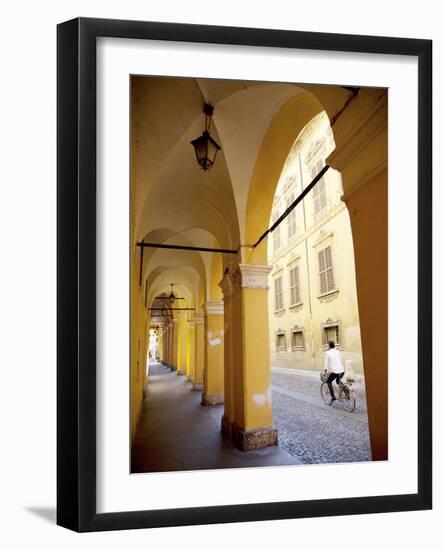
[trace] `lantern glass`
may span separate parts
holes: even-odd
[[[201,168],[205,171],[209,170],[214,164],[217,153],[221,148],[217,143],[210,135],[208,131],[204,131],[202,135],[191,142],[194,148],[196,156],[197,161]]]

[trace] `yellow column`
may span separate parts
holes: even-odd
[[[344,193],[342,199],[348,207],[354,244],[357,294],[361,334],[370,437],[373,460],[386,460],[388,456],[388,377],[387,373],[388,349],[387,333],[388,329],[388,179],[387,168],[388,151],[387,142],[387,91],[382,89],[362,89],[349,106],[337,120],[333,130],[336,148],[327,160],[328,164],[342,173]]]
[[[236,323],[237,319],[234,315],[233,305],[234,285],[231,277],[225,277],[219,284],[222,290],[224,298],[224,395],[224,414],[222,418],[222,422],[221,431],[224,436],[230,438],[232,434],[231,428],[235,420],[235,396],[234,391],[235,385],[234,378],[235,360],[234,349],[235,337],[236,331],[239,340],[241,328],[240,323]]]
[[[164,365],[166,361],[167,345],[167,330],[165,325],[163,325],[161,330],[162,330],[162,362]]]
[[[170,366],[173,370],[177,370],[178,364],[178,340],[179,334],[178,319],[173,317],[172,321],[172,325],[171,352]]]
[[[190,382],[194,382],[195,378],[195,324],[193,320],[188,320],[187,343],[187,360],[186,379]]]
[[[170,364],[170,343],[171,339],[170,328],[170,324],[168,321],[165,327],[165,353],[164,364],[167,366],[171,365]]]
[[[187,322],[185,313],[181,313],[177,316],[178,320],[178,340],[177,363],[177,375],[186,375],[187,359]]]
[[[227,330],[229,342],[227,347],[230,355],[227,365],[226,391],[230,401],[222,421],[222,431],[225,436],[229,436],[237,447],[244,451],[276,445],[278,441],[278,430],[272,425],[271,380],[268,320],[268,277],[272,266],[240,264],[233,269],[227,271],[220,285],[224,291],[225,301],[227,305]]]
[[[195,375],[192,388],[193,391],[203,391],[203,382],[204,360],[204,315],[200,314],[196,314],[194,317],[195,331]]]
[[[224,365],[223,340],[224,326],[223,301],[206,302],[203,307],[204,313],[204,362],[203,383],[204,387],[201,401],[203,405],[214,405],[224,403]]]

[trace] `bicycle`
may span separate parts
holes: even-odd
[[[356,405],[356,401],[353,389],[351,383],[344,383],[340,380],[338,387],[338,394],[335,400],[342,402],[345,410],[350,413],[354,411]],[[329,388],[327,381],[330,374],[322,372],[320,376],[322,383],[320,389],[321,395],[323,400],[327,405],[331,405],[331,396]]]

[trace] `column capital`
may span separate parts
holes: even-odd
[[[271,266],[259,264],[238,264],[238,265],[233,272],[228,270],[219,284],[225,297],[233,295],[238,290],[242,288],[269,289],[268,277],[273,267]]]
[[[194,320],[188,320],[188,326],[190,329],[194,329],[195,328],[195,324]]]
[[[194,317],[194,323],[197,324],[203,324],[204,322],[204,315],[202,314],[195,314]]]
[[[224,302],[222,301],[213,301],[211,302],[207,302],[203,305],[203,309],[206,315],[223,315],[224,313]]]
[[[241,274],[241,288],[261,288],[268,289],[268,276],[271,271],[273,267],[266,265],[241,264],[240,263],[238,267]]]

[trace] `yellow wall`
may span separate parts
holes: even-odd
[[[243,388],[245,403],[245,421],[243,429],[247,430],[272,425],[271,388],[269,361],[269,341],[266,337],[267,327],[267,294],[263,289],[245,288],[241,291],[243,315],[246,320],[243,327],[243,369],[244,383]]]
[[[199,314],[194,317],[195,323],[195,372],[194,387],[202,389],[203,382],[204,360],[204,322],[203,315]]]
[[[147,317],[144,306],[144,297],[139,284],[137,267],[139,264],[139,252],[134,255],[131,264],[131,351],[131,368],[130,377],[131,399],[131,438],[134,436],[143,400],[144,392],[147,381],[146,372],[146,364],[148,341],[148,334]]]
[[[211,404],[222,403],[224,398],[224,330],[223,302],[207,302],[204,306],[205,313],[204,322],[205,337],[204,346],[204,356],[205,360],[203,377],[204,389],[202,400],[205,404]]]
[[[180,312],[178,316],[178,338],[177,361],[177,374],[186,374],[187,368],[187,357],[188,333],[187,320],[185,314]]]
[[[194,321],[188,320],[187,341],[187,363],[186,370],[187,380],[193,382],[195,381],[195,355],[196,351],[195,332],[195,325]]]

